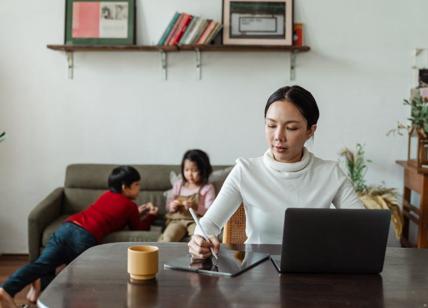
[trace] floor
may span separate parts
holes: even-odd
[[[15,270],[24,265],[28,262],[28,255],[0,255],[0,284],[2,284],[10,274],[12,274]],[[26,286],[26,288],[15,296],[15,300],[18,306],[24,307],[36,307],[36,305],[31,305],[26,299],[26,294],[30,288]]]

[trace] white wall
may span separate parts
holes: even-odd
[[[45,0],[41,1],[0,1],[0,130],[7,130],[7,140],[0,145],[0,253],[22,253],[27,251],[27,216],[31,209],[54,188],[63,184],[66,164],[81,162],[114,163],[178,163],[183,152],[189,148],[199,147],[208,151],[214,164],[231,164],[239,156],[259,156],[266,148],[263,135],[263,110],[266,99],[278,87],[292,83],[300,84],[312,92],[319,103],[321,114],[318,132],[311,148],[319,157],[336,160],[340,149],[358,142],[366,144],[367,157],[374,160],[367,175],[368,183],[382,183],[402,189],[401,170],[393,161],[406,158],[406,137],[385,137],[386,131],[408,116],[408,110],[402,106],[402,99],[407,97],[413,81],[411,51],[416,47],[427,47],[427,20],[428,2],[423,0],[401,1],[380,0],[340,1],[296,0],[296,20],[305,23],[305,40],[312,50],[298,57],[297,80],[291,83],[288,77],[289,55],[280,53],[203,53],[203,80],[196,80],[193,53],[180,53],[169,55],[169,81],[161,80],[160,57],[158,53],[75,53],[75,80],[68,80],[65,54],[47,49],[45,44],[59,44],[63,42],[64,1]],[[221,1],[139,0],[138,40],[140,44],[156,42],[174,11],[178,10],[221,20]]]

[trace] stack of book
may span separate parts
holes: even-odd
[[[210,43],[214,39],[223,26],[220,23],[210,19],[204,19],[200,17],[185,13],[176,12],[166,28],[158,43],[159,46],[189,45],[205,45]]]

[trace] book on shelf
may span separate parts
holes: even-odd
[[[222,24],[216,22],[216,24],[214,28],[203,43],[204,44],[208,44],[212,42],[222,28]]]
[[[188,40],[186,42],[187,45],[191,45],[196,44],[196,42],[205,29],[209,22],[209,20],[201,18],[199,22],[195,27],[194,32],[189,35],[190,36]]]
[[[187,45],[191,45],[195,44],[196,40],[197,40],[204,30],[208,22],[206,19],[200,18],[195,26],[195,27],[191,33],[189,35],[185,43]]]
[[[303,24],[301,23],[294,23],[293,28],[293,45],[296,46],[300,47],[303,46]]]
[[[184,16],[183,13],[181,13],[175,22],[164,43],[163,45],[169,45],[169,43],[176,32],[179,25],[180,25],[181,21],[182,20]]]
[[[185,45],[185,43],[187,39],[188,38],[190,33],[192,32],[195,27],[197,22],[200,18],[194,15],[190,23],[187,27],[186,30],[180,40],[178,44],[179,45]]]
[[[167,26],[160,39],[157,45],[161,46],[165,44],[166,41],[168,36],[175,24],[180,15],[180,13],[176,12],[175,13]]]
[[[188,45],[201,44],[207,44],[214,39],[223,26],[221,24],[210,19],[206,19],[186,13],[182,13],[176,12],[173,17],[169,22],[158,43],[158,45],[163,46]]]
[[[168,41],[168,45],[171,46],[177,45],[184,33],[187,27],[191,21],[193,17],[192,15],[186,13],[182,13],[183,16],[173,36],[172,36],[170,41]]]
[[[197,45],[204,44],[206,41],[209,35],[214,29],[216,25],[216,22],[212,20],[210,20],[207,26],[202,34],[201,34],[196,43]]]

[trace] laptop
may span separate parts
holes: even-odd
[[[272,255],[271,260],[280,273],[336,273],[359,274],[371,274],[380,273],[383,268],[385,254],[390,222],[390,210],[342,209],[287,208],[285,214],[281,255]]]

